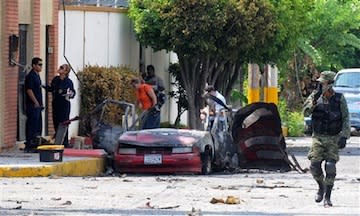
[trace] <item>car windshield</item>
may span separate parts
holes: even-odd
[[[356,72],[351,72],[343,73],[339,73],[335,81],[334,86],[339,87],[343,87],[356,88],[360,87],[360,71]]]

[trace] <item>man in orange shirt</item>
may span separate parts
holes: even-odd
[[[156,95],[151,85],[146,84],[141,82],[139,78],[134,78],[131,80],[131,84],[136,90],[136,97],[138,105],[142,110],[147,111],[148,111],[141,120],[140,124],[141,124],[140,130],[141,129],[146,129],[159,128],[160,126],[160,110],[156,109],[157,99]]]

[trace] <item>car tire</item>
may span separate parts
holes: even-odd
[[[203,175],[207,175],[211,173],[212,169],[212,164],[211,155],[209,151],[207,151],[201,154],[201,159],[202,167],[201,172]]]

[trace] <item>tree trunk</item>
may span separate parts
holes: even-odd
[[[179,59],[179,62],[181,70],[181,76],[183,80],[185,90],[189,101],[188,120],[188,124],[189,128],[194,129],[198,129],[202,128],[200,117],[200,110],[204,105],[204,100],[202,97],[202,90],[204,90],[206,77],[208,76],[208,72],[206,68],[203,67],[206,63],[207,58],[203,59],[197,58],[183,57],[185,56],[178,55]]]

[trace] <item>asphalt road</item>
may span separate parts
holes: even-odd
[[[240,170],[235,173],[221,172],[207,176],[187,175],[122,175],[99,177],[60,177],[54,176],[46,178],[1,178],[0,215],[129,215],[233,215],[360,215],[360,137],[352,137],[347,147],[341,151],[341,158],[337,166],[337,176],[333,192],[332,199],[334,206],[330,208],[324,208],[322,204],[314,203],[314,197],[316,190],[316,184],[309,173],[301,174],[294,171],[284,173],[255,170]],[[294,153],[303,167],[309,167],[309,162],[306,158],[310,140],[309,138],[287,140],[288,151]],[[210,203],[211,200],[215,201],[226,200],[231,195],[238,204]]]

